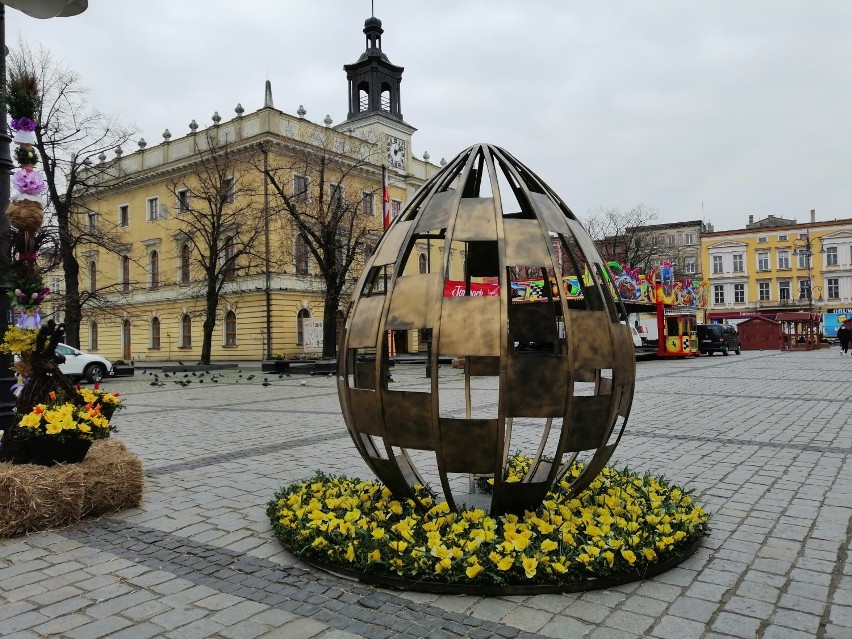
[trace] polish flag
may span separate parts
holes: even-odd
[[[390,204],[389,189],[387,181],[387,174],[385,166],[382,166],[382,173],[383,195],[383,204],[382,208],[383,214],[383,225],[385,229],[390,225],[391,219],[391,209]]]

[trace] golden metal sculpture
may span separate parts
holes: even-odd
[[[575,459],[584,461],[585,469],[571,483],[574,494],[587,487],[609,460],[624,430],[635,387],[635,358],[625,310],[614,291],[607,270],[588,233],[560,198],[526,167],[501,148],[480,143],[465,150],[425,184],[387,230],[358,283],[348,312],[338,363],[338,391],[344,418],[356,447],[371,469],[398,498],[413,497],[412,487],[437,477],[449,506],[485,506],[493,514],[536,508],[554,483],[565,477]],[[431,388],[425,392],[392,389],[388,383],[388,331],[413,331],[431,339]],[[523,445],[531,445],[532,466],[522,481],[503,481],[507,459]],[[450,356],[464,358],[464,409],[450,401],[459,384],[457,376],[439,374],[438,360]],[[499,392],[497,406],[473,406],[471,391],[488,384]],[[424,244],[440,247],[440,264],[432,264],[431,272],[421,272],[419,254]],[[450,263],[459,250],[465,264],[454,288],[463,295],[449,296]],[[521,294],[517,281],[541,280],[536,302]],[[493,478],[493,490],[480,494],[483,478]],[[434,466],[428,475],[418,470],[423,464]]]

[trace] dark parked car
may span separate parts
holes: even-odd
[[[711,355],[715,352],[721,352],[726,357],[732,349],[738,356],[741,352],[741,346],[738,334],[736,328],[730,325],[714,324],[699,324],[697,327],[697,336],[699,352],[702,354],[707,354]]]

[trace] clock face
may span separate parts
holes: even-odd
[[[387,140],[387,160],[390,167],[400,169],[404,169],[405,165],[405,141],[388,135]]]

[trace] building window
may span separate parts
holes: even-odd
[[[153,349],[160,349],[161,339],[160,324],[160,320],[156,317],[152,317],[150,325],[150,347]]]
[[[93,350],[93,351],[98,349],[98,325],[96,321],[91,321],[89,325],[89,350]]]
[[[799,280],[799,299],[802,300],[811,299],[810,290],[811,290],[810,281],[808,278],[803,280]]]
[[[293,201],[305,202],[308,198],[308,180],[306,176],[298,175],[293,175]]]
[[[760,271],[766,271],[770,270],[769,260],[770,262],[769,252],[765,251],[761,251],[757,253],[757,269]]]
[[[667,242],[669,246],[674,246],[676,243],[676,236],[672,234],[671,234],[667,236]]]
[[[778,269],[790,269],[790,255],[788,250],[779,250],[777,254],[778,264]]]
[[[191,248],[189,243],[185,243],[181,246],[180,261],[180,280],[181,284],[186,284],[190,282],[191,254]]]
[[[691,233],[685,233],[684,238],[685,244],[688,245],[693,245],[694,243],[694,235]]]
[[[190,209],[190,195],[191,193],[189,189],[183,189],[176,192],[177,199],[178,213],[183,214],[188,213]]]
[[[826,248],[825,259],[826,266],[834,266],[838,265],[838,251],[837,247],[834,246]]]
[[[340,184],[330,184],[329,191],[329,210],[334,211],[340,211],[343,207],[343,190]]]
[[[758,285],[759,301],[766,301],[770,300],[770,282],[759,282]]]
[[[725,303],[724,288],[722,285],[714,285],[714,304],[721,305]]]
[[[235,238],[232,236],[225,239],[224,246],[224,256],[223,273],[225,281],[234,281],[236,278],[235,251]]]
[[[312,317],[309,310],[304,308],[300,309],[297,315],[297,332],[296,341],[297,345],[304,345],[304,322]]]
[[[745,303],[745,284],[734,284],[734,303]]]
[[[401,201],[391,200],[391,220],[396,219],[400,213],[402,204]]]
[[[788,241],[788,235],[786,234],[780,234],[778,237],[778,241],[784,242]]]
[[[97,265],[95,261],[91,261],[89,264],[89,292],[94,294],[97,290]]]
[[[766,236],[759,236],[757,240],[758,243],[767,243],[768,240]]]
[[[297,275],[308,275],[308,259],[309,253],[307,245],[302,235],[298,233],[295,238],[295,270]]]
[[[839,299],[840,295],[839,290],[839,278],[826,278],[827,292],[827,297],[831,299]]]
[[[696,261],[694,258],[686,259],[685,266],[685,273],[690,274],[696,274]]]
[[[123,205],[119,207],[119,227],[125,227],[129,226],[129,205]]]
[[[237,346],[237,325],[235,311],[227,311],[224,318],[225,336],[225,346]]]
[[[783,301],[785,300],[789,300],[791,296],[790,282],[785,280],[779,282],[779,299]]]
[[[90,211],[87,215],[87,232],[93,233],[97,231],[98,223],[98,216],[96,212]]]
[[[713,272],[714,274],[723,273],[723,257],[719,255],[714,255],[712,258]]]
[[[192,346],[192,321],[189,314],[184,314],[181,319],[181,337],[180,346],[183,348],[188,348]]]
[[[657,247],[658,243],[658,239],[657,236],[652,236],[651,239],[651,246],[653,247]]]
[[[421,253],[418,258],[419,273],[424,274],[428,272],[428,267],[427,258],[425,254]]]
[[[796,252],[798,256],[798,268],[803,269],[808,269],[811,253],[805,250],[800,250]]]
[[[362,213],[364,216],[375,217],[374,194],[371,192],[363,192],[362,197]]]
[[[223,203],[235,203],[236,193],[235,186],[236,188],[235,180],[233,177],[223,179],[222,186]]]
[[[744,258],[743,254],[739,253],[737,254],[733,254],[733,272],[744,272]]]
[[[130,257],[126,255],[121,257],[121,263],[122,291],[130,291]]]
[[[150,253],[149,259],[150,279],[150,288],[155,289],[159,288],[159,277],[160,273],[159,268],[159,256],[158,251],[155,250]]]
[[[158,197],[147,198],[147,221],[154,221],[159,219],[159,201]]]

